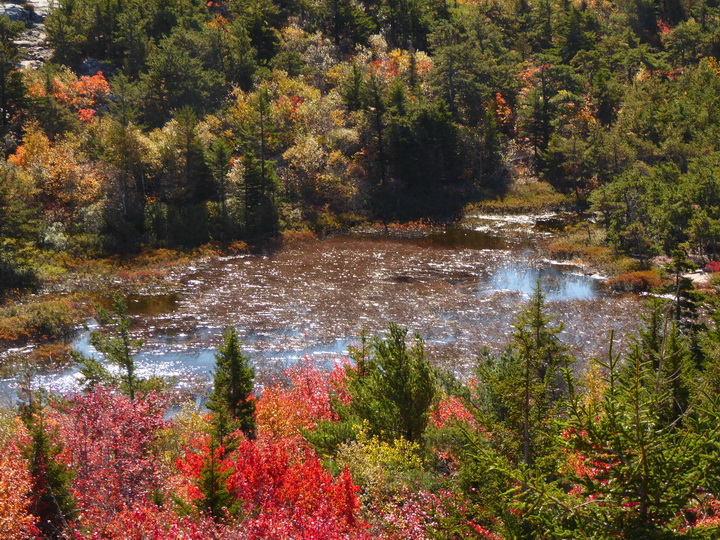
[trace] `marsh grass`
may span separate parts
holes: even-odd
[[[504,195],[491,198],[468,205],[465,209],[465,214],[482,213],[512,214],[539,213],[564,210],[572,207],[574,199],[557,191],[548,183],[536,181],[524,184],[513,184]]]

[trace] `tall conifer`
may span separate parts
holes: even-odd
[[[253,382],[255,373],[248,356],[242,354],[240,341],[235,328],[231,327],[224,332],[224,342],[215,356],[216,362],[216,368],[214,374],[214,387],[206,406],[213,412],[213,427],[221,442],[228,435],[239,428],[250,438],[255,438],[255,404],[252,398]]]

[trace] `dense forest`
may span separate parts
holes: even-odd
[[[712,2],[464,2],[452,4],[420,0],[367,3],[344,0],[309,2],[234,1],[205,3],[186,0],[132,2],[60,1],[45,22],[54,58],[36,71],[15,69],[19,51],[14,42],[23,26],[0,17],[3,60],[0,76],[0,114],[4,157],[0,195],[3,281],[7,286],[32,279],[31,261],[54,252],[98,256],[150,247],[179,247],[240,240],[255,244],[284,230],[307,230],[322,233],[349,227],[364,219],[452,219],[468,202],[501,196],[518,176],[537,177],[562,193],[580,210],[592,209],[601,220],[612,248],[642,260],[682,247],[710,260],[716,253],[720,236],[716,174],[718,157],[718,13]]]
[[[552,209],[577,212],[578,224],[550,248],[558,256],[611,259],[622,288],[660,288],[626,347],[610,335],[607,356],[580,367],[559,337],[563,323],[550,316],[540,284],[515,320],[503,353],[479,351],[472,377],[461,381],[434,366],[421,337],[391,323],[382,336],[361,335],[344,362],[328,373],[309,361],[289,369],[283,381],[261,387],[235,328],[228,329],[216,357],[212,392],[201,408],[193,400],[180,405],[165,380],[139,378],[133,357],[141,348],[122,296],[93,312],[100,325],[89,339],[107,362],[73,352],[83,378],[77,394],[60,396],[24,385],[16,403],[0,408],[0,536],[7,538],[223,538],[718,538],[720,532],[720,318],[714,284],[700,294],[685,275],[692,267],[720,271],[720,7],[715,0],[455,0],[58,0],[44,22],[52,58],[37,69],[20,68],[22,23],[0,14],[0,345],[7,347],[34,336],[67,338],[91,310],[81,301],[54,298],[36,307],[27,295],[76,271],[140,257],[189,257],[199,249],[230,253],[349,230],[364,223],[450,223],[473,204],[505,211]]]

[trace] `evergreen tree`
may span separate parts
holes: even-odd
[[[648,303],[645,313],[641,316],[643,324],[638,333],[637,337],[632,340],[632,351],[646,360],[657,373],[657,381],[658,391],[665,391],[664,399],[659,399],[659,418],[665,421],[668,426],[674,423],[681,427],[684,414],[688,411],[693,387],[697,385],[700,374],[697,369],[699,364],[697,358],[700,353],[696,335],[681,332],[682,327],[673,317],[675,310],[672,302],[655,299]]]
[[[21,74],[16,65],[19,60],[19,51],[14,41],[18,38],[23,29],[23,24],[18,21],[11,21],[4,13],[0,18],[0,135],[4,135],[7,130],[11,115],[21,106],[25,91]]]
[[[205,156],[207,165],[211,172],[215,186],[216,196],[220,202],[222,215],[222,226],[221,233],[227,238],[228,234],[232,229],[229,219],[227,205],[228,192],[227,179],[228,174],[231,168],[232,146],[228,142],[223,139],[217,139],[210,147]]]
[[[0,162],[0,297],[10,290],[28,288],[34,286],[37,280],[36,271],[19,256],[22,245],[38,235],[39,223],[37,213],[30,203],[32,199],[27,187],[23,186],[17,170],[8,164]]]
[[[198,509],[216,519],[225,519],[235,514],[238,510],[239,502],[228,492],[227,481],[232,472],[221,460],[224,453],[224,448],[218,444],[214,433],[210,439],[198,483],[198,487],[203,497],[194,501]]]
[[[578,8],[573,5],[563,13],[559,18],[557,30],[558,42],[557,48],[562,61],[567,64],[572,60],[579,51],[591,49],[597,41],[595,34],[598,28],[598,23],[594,16],[593,12],[585,7]]]
[[[259,240],[275,234],[279,228],[277,209],[274,201],[278,179],[273,162],[269,160],[256,158],[254,154],[250,153],[244,156],[244,185],[245,207],[245,235],[252,240]]]
[[[242,354],[240,341],[235,328],[231,327],[224,332],[224,342],[215,356],[216,364],[213,389],[208,399],[207,406],[213,413],[213,425],[214,431],[222,445],[227,436],[237,429],[242,430],[245,435],[251,439],[255,437],[255,404],[252,396],[255,371],[250,362],[250,358]]]
[[[121,374],[118,378],[113,375],[97,360],[93,357],[87,357],[77,352],[73,352],[74,359],[81,363],[80,373],[84,376],[84,384],[88,389],[99,383],[108,383],[113,384],[119,380],[121,390],[129,396],[131,400],[135,399],[138,386],[141,382],[135,373],[135,367],[134,354],[142,344],[142,340],[134,339],[130,333],[131,319],[127,314],[127,304],[124,298],[117,294],[113,298],[112,306],[114,315],[101,306],[97,308],[97,318],[101,325],[109,329],[109,333],[94,330],[90,335],[90,341],[97,351],[101,353],[109,363],[116,365],[121,369]]]
[[[279,228],[277,209],[277,189],[279,181],[275,168],[275,162],[270,159],[272,149],[271,143],[277,131],[271,120],[271,112],[272,96],[267,86],[263,86],[252,99],[252,111],[248,122],[240,126],[241,136],[238,145],[243,149],[245,212],[245,221],[246,235],[249,239],[256,240],[275,234]]]
[[[279,28],[281,24],[281,14],[278,5],[270,0],[231,0],[229,4],[232,11],[238,16],[237,24],[242,24],[249,38],[251,47],[256,51],[257,61],[260,65],[266,65],[278,51],[280,40]]]
[[[367,13],[365,7],[362,3],[349,0],[323,0],[318,6],[327,35],[331,36],[336,46],[345,52],[350,52],[359,43],[363,44],[367,41],[367,37],[376,29],[375,23]]]
[[[454,183],[457,179],[458,145],[458,136],[457,127],[443,102],[431,105],[416,105],[408,109],[405,115],[403,99],[396,99],[394,103],[389,101],[390,109],[394,114],[386,129],[389,169],[394,179],[401,181],[408,190],[418,193],[426,193]]]
[[[385,89],[383,83],[376,74],[371,73],[364,86],[365,118],[367,132],[374,155],[373,165],[377,167],[377,177],[381,186],[385,186],[387,179],[387,151],[385,138],[386,120],[386,106],[384,96]]]
[[[463,106],[471,96],[482,99],[473,70],[478,60],[478,49],[468,37],[461,25],[446,21],[442,21],[437,26],[430,38],[435,52],[435,60],[436,66],[433,72],[434,86],[438,89],[454,118],[458,119],[465,113]]]
[[[363,103],[364,81],[365,78],[362,69],[357,62],[352,62],[350,72],[347,77],[343,80],[341,91],[341,95],[344,103],[348,111],[357,111],[362,109]]]
[[[683,406],[676,381],[682,380],[684,373],[664,364],[681,349],[672,344],[674,330],[662,332],[661,342],[667,343],[664,362],[656,365],[654,356],[646,354],[638,347],[633,347],[621,364],[621,355],[610,351],[608,361],[599,364],[607,374],[605,378],[606,391],[599,401],[589,401],[576,394],[570,382],[570,445],[592,459],[598,473],[575,478],[584,486],[584,493],[595,494],[591,503],[585,508],[577,507],[571,516],[577,527],[585,530],[585,535],[601,534],[602,529],[629,538],[661,538],[668,534],[678,513],[690,504],[698,489],[706,483],[707,466],[714,450],[709,450],[720,429],[717,424],[718,405],[716,395],[704,406],[699,417],[687,416],[688,406]],[[677,406],[670,409],[665,405],[671,400]]]
[[[346,369],[349,379],[347,385],[351,398],[348,414],[368,421],[372,433],[385,440],[393,440],[401,437],[410,442],[421,442],[428,421],[430,409],[435,402],[437,395],[436,375],[425,356],[423,340],[416,333],[413,346],[408,348],[406,341],[407,331],[392,323],[389,327],[389,335],[384,339],[374,337],[368,347],[352,348],[350,357],[356,364]]]
[[[571,369],[563,370],[567,392],[565,414],[554,419],[555,430],[544,435],[549,445],[562,449],[561,469],[547,468],[536,463],[519,465],[495,440],[502,432],[504,425],[487,424],[492,438],[468,431],[462,475],[471,497],[496,519],[502,519],[502,535],[515,538],[675,538],[684,523],[683,513],[702,499],[709,485],[716,485],[713,466],[717,462],[720,404],[717,396],[701,390],[693,397],[674,384],[687,374],[675,366],[681,350],[675,330],[662,324],[657,336],[661,352],[660,358],[636,343],[625,355],[614,353],[612,333],[607,361],[593,361],[603,375],[599,386],[601,393],[582,394],[576,391],[576,379]],[[707,534],[707,539],[717,534],[717,528],[707,527]],[[679,407],[667,406],[674,401]]]
[[[567,347],[561,344],[558,337],[563,328],[562,322],[556,326],[549,326],[554,318],[546,313],[545,296],[538,281],[535,287],[528,306],[518,314],[513,325],[512,342],[507,351],[498,358],[485,354],[478,364],[478,375],[482,383],[483,402],[478,407],[493,420],[500,423],[507,431],[515,451],[519,453],[523,462],[530,465],[542,452],[543,431],[557,409],[564,392],[564,386],[561,369],[566,368],[572,358],[567,353]]]
[[[175,29],[172,34],[164,38],[151,52],[148,58],[147,69],[140,78],[145,91],[144,118],[149,125],[158,126],[165,122],[171,112],[187,107],[198,113],[205,112],[213,108],[224,93],[224,78],[204,55],[206,51],[202,36],[195,32],[184,29]]]
[[[217,66],[218,71],[223,74],[227,83],[236,84],[242,88],[249,89],[252,85],[252,78],[257,68],[256,61],[256,51],[252,46],[246,29],[241,19],[238,18],[231,22],[221,16],[216,16],[215,20],[205,25],[203,29],[204,47],[207,51],[207,65],[212,66]]]
[[[57,458],[62,451],[57,435],[49,431],[43,408],[44,396],[29,390],[28,400],[20,405],[20,416],[30,435],[30,442],[24,453],[29,465],[32,483],[30,512],[37,517],[37,526],[42,538],[57,540],[66,538],[65,533],[69,532],[69,526],[76,514],[75,502],[70,491],[72,472]]]

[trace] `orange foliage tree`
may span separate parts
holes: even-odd
[[[23,145],[18,146],[15,153],[8,158],[9,162],[20,168],[22,172],[30,178],[36,189],[38,198],[46,212],[47,218],[51,222],[56,221],[65,222],[74,218],[78,211],[97,199],[100,194],[100,189],[105,181],[104,175],[84,157],[74,143],[67,141],[60,141],[53,144],[36,124],[31,124],[27,127]]]

